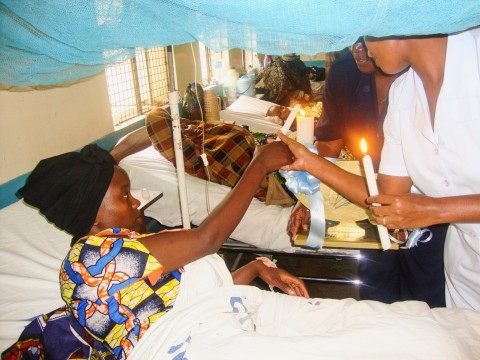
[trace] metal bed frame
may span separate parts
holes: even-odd
[[[342,249],[330,248],[326,249],[314,250],[299,247],[295,252],[290,252],[261,248],[232,239],[228,239],[218,252],[222,257],[229,253],[236,254],[233,263],[229,269],[232,272],[238,268],[243,256],[245,255],[264,256],[273,259],[273,257],[289,257],[316,258],[320,260],[352,261],[358,264],[361,260],[361,256],[358,250]],[[363,282],[357,277],[352,277],[346,278],[334,277],[306,276],[296,273],[294,274],[306,282],[324,284],[346,285],[353,286],[361,286]],[[156,232],[168,228],[161,224],[156,220],[152,218],[146,217],[147,232]]]
[[[326,259],[333,259],[339,261],[347,260],[348,261],[353,261],[357,263],[361,260],[360,252],[342,249],[324,249],[316,251],[302,248],[300,248],[294,252],[288,252],[263,248],[260,248],[231,239],[228,239],[220,249],[219,254],[232,253],[236,254],[236,257],[229,271],[235,271],[238,267],[238,266],[244,254],[252,254],[258,256],[265,256],[271,259],[275,256],[277,256],[311,258]],[[333,277],[320,277],[304,276],[297,274],[296,275],[304,281],[314,283],[323,283],[361,286],[362,282],[357,278],[351,278],[345,279]]]

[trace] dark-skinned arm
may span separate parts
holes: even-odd
[[[260,183],[267,174],[291,162],[293,157],[287,146],[281,142],[275,142],[258,148],[253,159],[236,185],[204,221],[198,227],[188,231],[164,232],[140,239],[153,255],[163,266],[165,272],[169,272],[207,255],[217,252],[223,243],[231,234],[239,223],[249,206],[257,190]]]
[[[344,145],[344,143],[342,139],[335,139],[337,140],[327,141],[316,141],[315,144],[319,156],[334,158],[338,158]]]
[[[265,265],[263,261],[257,259],[245,265],[234,272],[232,276],[234,284],[243,285],[250,284],[255,278],[259,277],[269,285],[277,287],[287,294],[296,296],[309,297],[308,291],[303,281],[297,277],[282,269],[277,267],[269,267]]]
[[[306,171],[317,178],[353,203],[365,208],[367,207],[366,199],[368,196],[368,192],[366,182],[364,178],[346,171],[320,156],[309,151],[306,147],[292,139],[278,132],[280,139],[288,145],[295,158],[293,162],[282,169],[289,170]]]
[[[412,182],[409,177],[401,177],[382,175],[380,174],[378,179],[381,195],[367,198],[367,202],[371,204],[376,203],[383,205],[370,207],[377,222],[382,223],[385,215],[388,228],[420,228],[435,224],[462,222],[476,222],[480,221],[480,194],[436,198],[427,196],[420,194],[410,193]]]
[[[143,150],[152,145],[152,144],[149,138],[147,130],[145,125],[129,134],[110,151],[110,153],[117,163],[117,164],[125,157]]]

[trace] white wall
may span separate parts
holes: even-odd
[[[0,91],[0,185],[33,169],[39,160],[65,152],[75,150],[113,131],[113,126],[105,76],[103,72],[97,76],[69,87],[25,92],[16,92]]]
[[[198,43],[193,43],[193,53],[192,52],[192,46],[189,44],[178,45],[173,48],[175,67],[176,87],[182,97],[188,84],[194,81],[202,85],[202,78],[200,56]],[[195,68],[195,63],[196,61],[196,71]],[[194,61],[193,54],[195,57]]]

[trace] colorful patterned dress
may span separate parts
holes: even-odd
[[[101,342],[119,359],[125,359],[141,337],[155,321],[164,315],[172,308],[178,294],[181,274],[177,271],[163,275],[163,267],[137,239],[144,235],[125,229],[116,228],[103,231],[94,236],[85,237],[73,245],[62,265],[60,274],[61,294],[69,309],[80,324],[92,337]]]

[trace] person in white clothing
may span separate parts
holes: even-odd
[[[389,75],[406,71],[392,84],[389,95],[389,108],[384,124],[385,141],[383,146],[378,180],[381,195],[369,197],[363,177],[348,174],[329,162],[315,155],[293,140],[280,135],[281,139],[288,144],[296,159],[285,170],[306,170],[357,204],[370,207],[376,221],[390,228],[420,228],[435,224],[450,223],[445,245],[446,306],[480,310],[480,168],[473,160],[480,155],[480,141],[476,138],[480,132],[480,27],[455,34],[423,36],[376,38],[365,36],[369,53],[381,70]],[[423,195],[410,193],[412,185],[420,189]]]

